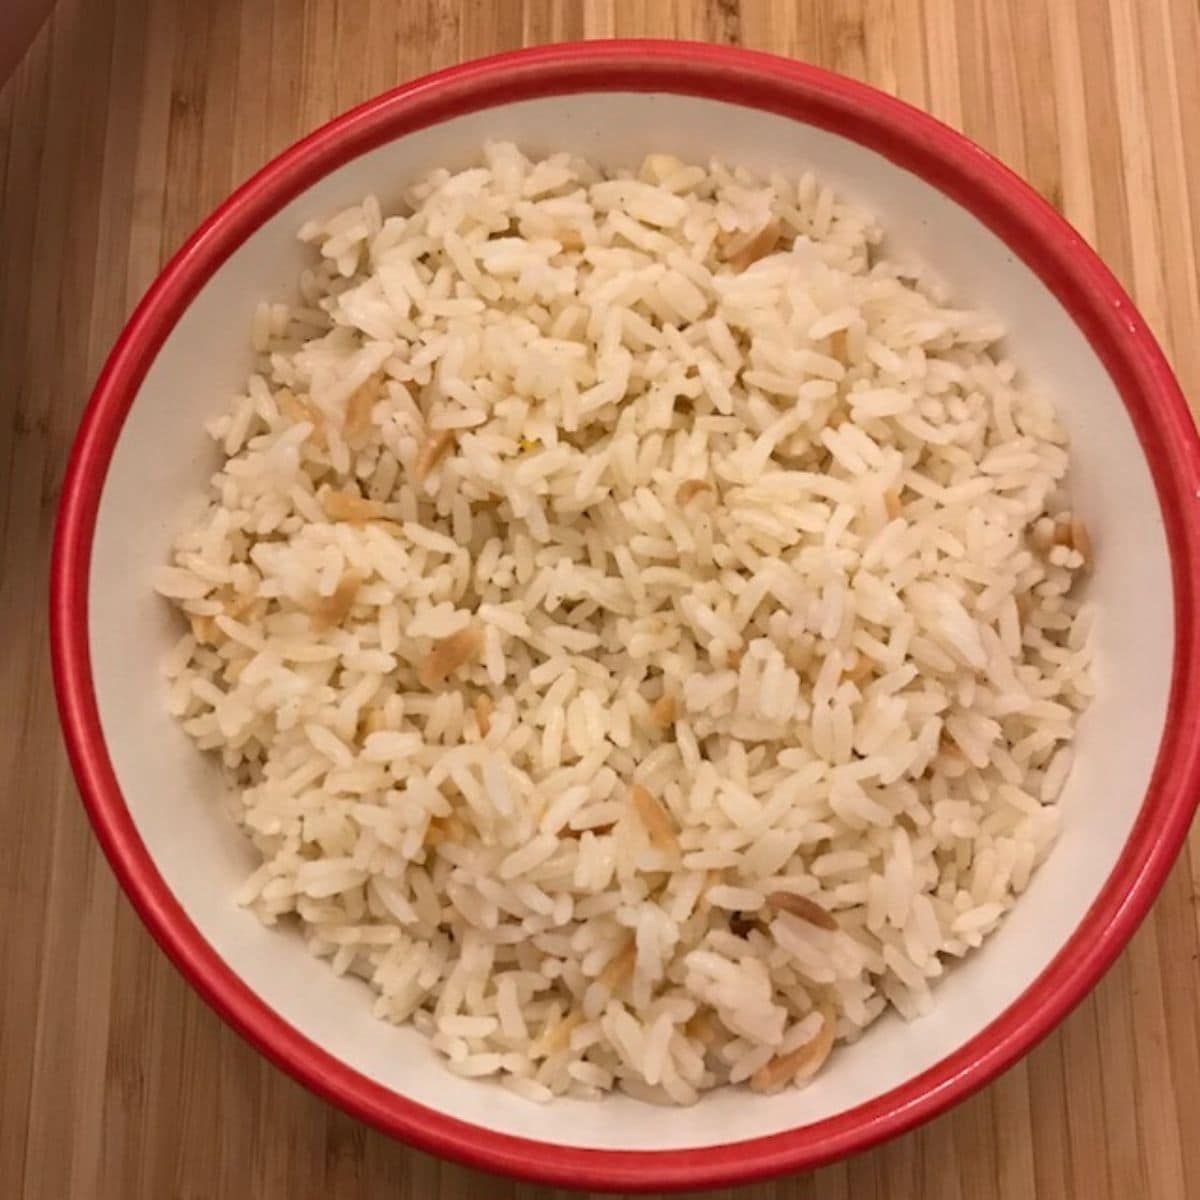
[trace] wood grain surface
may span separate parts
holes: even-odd
[[[870,82],[934,113],[1000,156],[1064,211],[1124,281],[1166,348],[1189,395],[1200,398],[1200,317],[1196,249],[1200,234],[1200,7],[1192,0],[550,0],[62,0],[0,96],[0,855],[0,1195],[34,1200],[151,1200],[534,1197],[551,1193],[491,1178],[415,1153],[328,1107],[261,1060],[200,1002],[159,952],[119,892],[86,824],[60,745],[47,660],[46,576],[57,491],[74,427],[109,345],[165,258],[233,186],[304,132],[359,100],[434,68],[505,48],[580,37],[655,35],[738,43],[808,60]],[[844,1164],[737,1193],[749,1200],[991,1200],[996,1197],[1200,1198],[1200,935],[1200,838],[1195,833],[1150,918],[1100,987],[1055,1034],[990,1088],[923,1129]]]

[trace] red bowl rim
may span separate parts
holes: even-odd
[[[555,1185],[596,1190],[674,1190],[724,1186],[820,1165],[897,1135],[975,1091],[1029,1050],[1086,995],[1131,936],[1166,879],[1200,797],[1200,648],[1195,627],[1200,534],[1193,514],[1200,497],[1200,442],[1185,400],[1154,338],[1115,278],[1066,221],[1028,185],[971,141],[917,109],[863,84],[805,64],[740,49],[671,41],[607,41],[539,47],[467,63],[410,82],[345,113],[287,150],[246,182],[200,226],[154,282],[117,340],[87,406],[66,473],[55,538],[50,597],[54,680],[68,752],[90,818],[113,871],[157,942],[204,999],[255,1047],[313,1091],[378,1128],[423,1149],[470,1165]],[[1049,287],[1088,339],[1124,399],[1153,475],[1171,556],[1176,630],[1168,715],[1151,783],[1129,840],[1093,906],[1054,960],[1004,1012],[969,1042],[920,1075],[861,1105],[805,1127],[737,1143],[682,1150],[626,1151],[574,1148],[496,1133],[422,1106],[366,1078],[299,1033],[249,990],[202,937],[168,889],[132,823],[106,750],[95,699],[89,650],[87,590],[96,512],[113,450],[142,380],[170,330],[215,270],[265,220],[331,170],[382,143],[461,114],[536,97],[609,90],[678,93],[721,100],[789,116],[860,143],[926,180],[989,226]]]

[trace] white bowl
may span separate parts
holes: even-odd
[[[1120,287],[1074,232],[1031,190],[973,144],[899,102],[835,76],[764,55],[673,43],[595,43],[547,48],[467,65],[406,86],[344,116],[275,160],[211,217],[156,282],[117,344],[86,414],[66,484],[55,563],[53,610],[57,682],[67,738],[87,807],[117,874],[157,940],[214,1007],[274,1060],[344,1108],[423,1147],[490,1168],[590,1188],[706,1187],[815,1164],[893,1134],[966,1094],[1023,1053],[1077,1002],[1133,932],[1178,850],[1196,801],[1198,684],[1195,603],[1200,452],[1191,419],[1162,356]],[[260,297],[290,298],[302,263],[296,228],[374,191],[386,204],[406,181],[434,166],[462,167],[476,158],[486,138],[511,138],[534,154],[566,148],[607,164],[634,164],[649,150],[792,172],[808,168],[880,215],[892,252],[916,255],[940,273],[964,302],[994,311],[1011,329],[1011,355],[1053,395],[1072,438],[1074,494],[1094,536],[1099,696],[1081,724],[1060,842],[1000,931],[937,988],[935,1015],[911,1024],[886,1016],[806,1089],[767,1097],[720,1089],[689,1110],[653,1110],[625,1097],[534,1106],[495,1086],[450,1075],[419,1034],[374,1020],[363,983],[337,978],[294,937],[265,929],[231,897],[254,863],[251,849],[223,812],[219,775],[166,714],[159,661],[178,630],[149,581],[217,462],[201,425],[245,379],[251,314]]]

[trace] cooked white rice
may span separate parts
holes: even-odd
[[[889,262],[873,219],[818,185],[652,156],[637,171],[606,174],[564,153],[537,162],[500,143],[473,170],[431,173],[385,218],[375,198],[300,233],[316,249],[296,305],[261,304],[254,324],[255,374],[210,430],[224,454],[204,516],[182,534],[157,584],[192,626],[170,657],[170,707],[199,746],[220,756],[237,795],[237,818],[263,858],[238,898],[268,923],[295,917],[313,951],[372,985],[378,1017],[417,1025],[456,1074],[497,1077],[530,1100],[622,1090],[651,1102],[684,1103],[725,1082],[769,1089],[806,1079],[890,1005],[909,1018],[928,1012],[935,981],[997,926],[1053,843],[1076,717],[1089,698],[1087,616],[1071,592],[1091,547],[1062,490],[1068,454],[1052,410],[997,352],[997,324],[948,305],[937,285]]]

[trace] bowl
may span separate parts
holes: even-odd
[[[1024,183],[970,141],[896,99],[810,66],[738,50],[669,42],[608,42],[540,48],[470,63],[403,86],[342,116],[282,154],[222,204],[170,262],[126,326],[96,386],[75,445],[63,493],[51,584],[55,676],[66,741],[89,815],[120,882],[161,947],[218,1013],[279,1066],[345,1110],[424,1149],[482,1167],[555,1184],[621,1190],[714,1187],[813,1166],[895,1135],[969,1094],[1024,1053],[1080,1000],[1130,937],[1163,881],[1194,813],[1200,776],[1200,651],[1195,624],[1200,535],[1200,447],[1189,412],[1162,354],[1124,292],[1080,237]],[[964,301],[990,309],[1008,325],[1017,364],[1054,396],[1073,443],[1073,489],[1097,546],[1090,592],[1100,611],[1095,638],[1099,695],[1081,723],[1059,843],[999,932],[937,987],[935,1015],[911,1024],[886,1016],[807,1088],[765,1097],[723,1088],[688,1110],[651,1110],[628,1097],[534,1105],[494,1086],[447,1073],[419,1033],[374,1020],[363,984],[335,976],[294,937],[263,929],[232,897],[253,864],[251,848],[223,813],[219,775],[166,714],[159,661],[176,635],[175,618],[150,589],[153,569],[167,559],[171,534],[194,508],[217,459],[201,427],[245,377],[251,314],[260,297],[289,297],[304,259],[293,235],[306,218],[331,213],[373,191],[385,201],[426,168],[467,166],[486,139],[505,137],[536,153],[565,148],[615,166],[660,149],[703,162],[712,154],[759,169],[812,170],[880,215],[891,246],[927,261]]]

